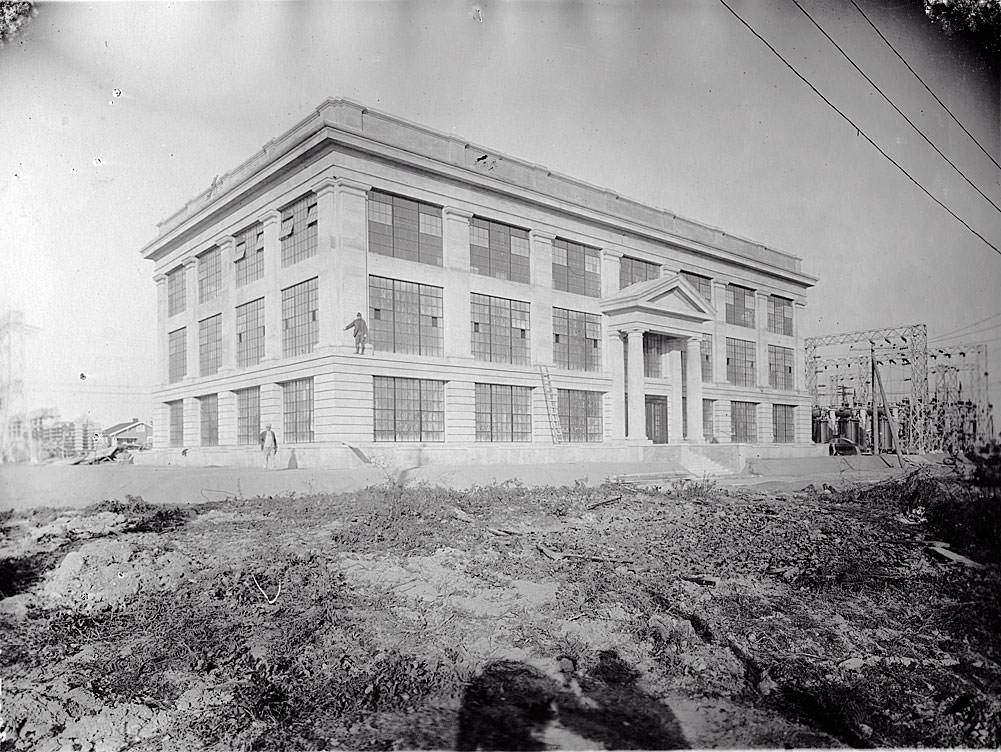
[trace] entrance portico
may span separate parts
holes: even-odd
[[[600,307],[606,318],[612,374],[612,437],[639,443],[665,440],[679,444],[683,435],[684,416],[687,420],[687,441],[703,442],[701,341],[706,325],[715,318],[715,309],[690,284],[677,274],[631,285],[601,300]],[[651,426],[657,426],[663,417],[656,412],[665,399],[668,407],[666,438],[658,429],[656,435],[648,436],[648,414]],[[649,409],[647,395],[652,397]]]

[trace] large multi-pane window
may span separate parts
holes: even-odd
[[[219,295],[222,281],[221,262],[221,251],[215,247],[197,257],[198,291],[198,299],[200,304],[213,299]]]
[[[260,387],[252,387],[235,391],[237,402],[237,443],[243,445],[258,444],[261,429],[260,420]]]
[[[183,266],[181,266],[167,273],[167,290],[168,316],[172,316],[185,310],[186,306],[186,293],[185,270]]]
[[[735,385],[754,386],[756,382],[756,342],[731,338],[726,338],[726,359],[727,381]]]
[[[755,295],[753,290],[729,283],[726,288],[726,299],[725,314],[727,323],[748,327],[755,327]]]
[[[179,381],[186,376],[186,328],[181,328],[168,334],[168,379],[169,383],[174,383]]]
[[[772,295],[768,297],[768,328],[769,332],[791,336],[793,333],[793,301]]]
[[[701,376],[703,382],[711,382],[713,379],[712,364],[712,358],[713,346],[712,335],[703,334],[700,344]]]
[[[528,387],[476,383],[475,388],[475,412],[476,440],[483,442],[531,442],[532,431],[531,398],[532,389]]]
[[[264,318],[264,298],[259,298],[236,308],[236,327],[237,365],[241,368],[259,363],[264,354],[265,331]]]
[[[200,422],[201,446],[213,446],[218,445],[219,441],[218,436],[218,394],[212,394],[203,396],[198,398],[200,410]]]
[[[768,348],[769,386],[776,388],[790,390],[794,388],[794,379],[793,375],[794,363],[794,349],[769,344]]]
[[[217,315],[199,321],[199,375],[204,376],[217,374],[221,363],[221,330],[222,314]]]
[[[661,268],[660,264],[650,262],[635,258],[625,256],[620,259],[619,289],[622,289],[636,283],[658,278],[661,276]]]
[[[599,315],[553,307],[554,361],[557,366],[571,370],[599,371],[601,367],[601,319]]]
[[[749,402],[731,401],[731,424],[732,428],[731,441],[741,443],[756,442],[756,412],[757,404]]]
[[[525,302],[473,293],[471,297],[471,345],[473,357],[482,361],[526,364],[530,363],[530,330],[529,303]]]
[[[792,405],[773,404],[773,431],[774,441],[778,443],[788,443],[794,441],[794,411],[795,407]]]
[[[664,355],[669,352],[670,338],[654,333],[647,333],[643,334],[644,377],[658,379],[663,377],[663,365]]]
[[[442,266],[442,226],[441,209],[434,205],[373,190],[368,195],[369,250],[373,253]]]
[[[369,337],[374,346],[383,351],[431,356],[441,356],[443,352],[443,290],[439,287],[375,276],[369,276],[369,300],[370,304]]]
[[[711,278],[705,276],[682,270],[679,273],[682,278],[694,287],[707,302],[712,302],[712,282]]]
[[[563,440],[567,442],[602,442],[602,393],[590,391],[558,389],[557,394],[557,409]]]
[[[527,231],[496,222],[475,217],[470,220],[470,267],[472,272],[488,276],[529,283],[529,239]]]
[[[184,442],[183,400],[178,400],[167,403],[169,415],[169,444],[173,447],[182,447]]]
[[[554,289],[577,293],[593,297],[601,297],[601,265],[600,250],[560,238],[556,238],[553,243],[552,277]]]
[[[373,380],[374,394],[374,440],[381,442],[444,442],[444,382],[433,380],[374,376]]]
[[[256,223],[250,227],[238,233],[235,237],[234,257],[236,281],[236,286],[239,287],[262,278],[264,273],[264,251],[263,228],[260,223]]]
[[[282,290],[282,343],[283,357],[290,357],[310,353],[319,341],[318,320],[318,278],[313,278]]]
[[[313,424],[313,380],[311,377],[285,382],[281,384],[283,398],[283,424],[284,440],[288,443],[305,443],[314,441]]]
[[[281,265],[286,267],[315,255],[317,250],[317,200],[315,194],[309,193],[281,210],[281,224],[279,235],[281,246]]]
[[[714,414],[715,400],[707,399],[702,399],[702,413],[703,435],[704,439],[709,440],[715,437],[714,420]]]

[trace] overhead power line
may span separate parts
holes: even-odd
[[[799,78],[866,140],[888,161],[899,170],[924,193],[949,214],[980,239],[996,253],[1001,256],[1001,248],[992,243],[949,208],[948,206],[930,192],[899,163],[888,154],[848,116],[835,105],[804,76],[762,36],[730,6],[726,0],[720,0],[721,4],[756,37]]]
[[[929,342],[940,342],[944,340],[967,339],[972,340],[994,330],[1001,328],[1001,322],[975,330],[949,335],[945,335],[929,339]]]
[[[949,115],[952,119],[980,149],[991,161],[995,166],[1001,169],[1001,164],[985,148],[980,142],[963,124],[950,109],[935,93],[912,67],[854,0],[849,0],[852,4],[869,24],[877,34],[922,85],[933,98]]]
[[[981,324],[992,320],[1001,317],[1001,312],[999,312],[973,323],[950,330],[941,335],[937,336],[931,339],[941,339],[946,338],[956,333],[971,329]]]
[[[973,188],[1001,214],[1001,207],[982,190],[944,153],[937,146],[885,93],[860,67],[799,2],[799,0],[790,0],[831,43],[852,66],[880,95],[936,153],[940,156]]]

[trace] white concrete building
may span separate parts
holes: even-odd
[[[266,423],[275,427],[281,450],[302,466],[354,463],[358,452],[408,464],[650,458],[695,453],[732,466],[748,455],[813,453],[799,324],[807,290],[816,280],[802,272],[800,259],[527,163],[341,99],[328,99],[308,117],[162,223],[142,255],[153,263],[158,297],[159,387],[155,390],[154,451],[145,455],[150,461],[224,464],[257,462],[257,436]],[[369,324],[368,348],[359,355],[347,326],[359,311]]]

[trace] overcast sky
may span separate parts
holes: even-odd
[[[67,419],[86,413],[103,423],[148,416],[154,357],[155,301],[152,266],[137,253],[156,233],[155,224],[308,114],[327,96],[340,96],[532,162],[802,257],[804,271],[821,279],[810,293],[804,329],[809,334],[926,322],[932,339],[1001,311],[1001,256],[929,198],[803,82],[717,0],[594,3],[488,2],[158,3],[47,4],[0,56],[0,310],[14,306],[39,330],[29,341],[29,407],[57,407]],[[790,0],[726,0],[751,26],[920,183],[996,247],[1001,247],[1001,216],[889,106]],[[975,137],[999,160],[999,71],[958,41],[945,37],[924,18],[919,0],[855,0]],[[910,118],[994,203],[1001,205],[1000,172],[905,68],[852,5],[842,0],[800,0],[801,4]],[[995,402],[1001,386],[1001,321],[1000,317],[968,330],[991,343]]]

